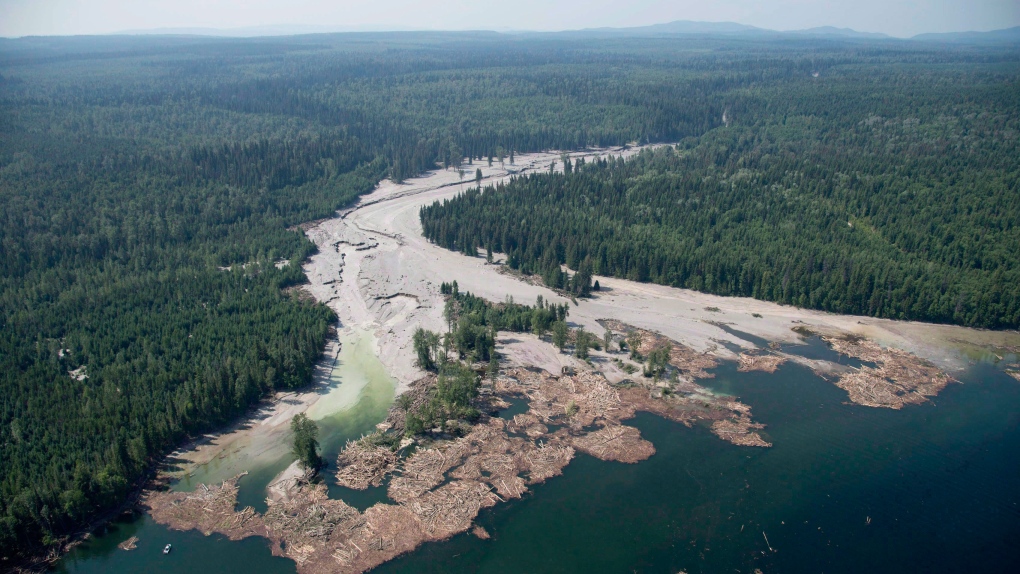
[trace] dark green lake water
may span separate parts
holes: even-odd
[[[656,446],[657,454],[637,465],[603,462],[580,453],[561,476],[535,487],[528,498],[484,511],[478,521],[493,537],[485,541],[468,534],[425,547],[374,570],[381,573],[480,572],[751,572],[758,567],[764,572],[1020,572],[1020,384],[986,362],[959,376],[965,384],[951,385],[931,403],[896,411],[845,404],[847,394],[798,365],[787,364],[774,374],[738,373],[731,363],[718,368],[708,387],[736,395],[752,407],[755,420],[766,423],[771,449],[740,448],[717,439],[706,427],[687,428],[648,414],[631,421]],[[115,526],[111,534],[94,539],[67,557],[58,572],[295,572],[291,562],[272,557],[264,540],[252,538],[239,543],[193,533],[173,532],[145,519]],[[124,552],[115,545],[132,534],[140,537],[138,550]],[[169,557],[158,553],[167,541],[176,548]]]

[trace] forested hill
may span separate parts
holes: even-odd
[[[553,283],[563,280],[559,264],[578,270],[719,294],[745,296],[834,312],[1010,329],[1020,327],[1020,84],[1016,67],[964,70],[925,65],[845,67],[839,76],[760,86],[743,92],[747,99],[728,109],[733,124],[633,158],[567,165],[564,173],[530,175],[485,191],[472,190],[451,201],[423,208],[421,215],[425,236],[446,248],[469,253],[481,248],[507,253],[509,265]]]
[[[836,41],[696,38],[589,39],[552,35],[517,37],[489,33],[320,35],[258,39],[163,37],[33,38],[0,42],[0,560],[36,552],[122,501],[152,463],[189,436],[221,426],[272,391],[305,384],[334,318],[326,308],[291,296],[287,288],[304,280],[299,264],[313,247],[292,226],[329,215],[388,175],[399,179],[439,166],[457,169],[526,151],[685,140],[682,154],[591,172],[592,181],[629,169],[640,179],[690,177],[644,170],[673,163],[732,186],[769,176],[785,202],[800,201],[819,173],[832,173],[832,155],[859,144],[842,141],[834,125],[859,126],[845,134],[869,141],[878,156],[868,180],[895,187],[906,205],[919,205],[929,182],[903,189],[904,169],[938,175],[943,196],[973,183],[977,192],[1005,199],[994,208],[967,194],[937,214],[966,214],[975,225],[1013,225],[1015,189],[1000,168],[1015,146],[1015,50]],[[942,254],[948,265],[983,267],[949,282],[976,281],[1001,260],[984,258],[990,244],[1006,251],[1013,226],[996,233],[967,231],[942,240],[963,250]],[[655,185],[634,209],[647,247],[661,238],[656,222],[670,211]],[[883,218],[907,216],[903,208],[895,213],[857,213],[861,232],[881,234]],[[811,153],[825,167],[807,168],[796,162],[801,139],[826,137]],[[861,187],[848,168],[825,180],[834,194]],[[951,302],[983,324],[980,301],[968,290]],[[576,231],[581,211],[562,211],[560,232]],[[921,249],[923,236],[890,237],[898,249]],[[692,197],[685,210],[708,216],[709,198]],[[667,277],[649,259],[647,278]],[[897,151],[915,155],[914,164],[898,164]],[[857,86],[857,91],[824,91],[831,86]]]

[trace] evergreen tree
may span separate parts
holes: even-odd
[[[575,356],[580,359],[587,359],[589,355],[589,348],[591,343],[589,339],[590,335],[585,331],[583,327],[579,327],[575,332]]]
[[[562,352],[566,346],[568,334],[568,328],[565,322],[561,320],[554,322],[552,328],[554,345]]]
[[[316,471],[323,466],[323,462],[318,453],[318,428],[315,422],[310,419],[303,413],[299,413],[291,420],[291,429],[293,433],[293,452],[302,467],[309,471]]]
[[[424,370],[434,370],[436,366],[434,358],[433,351],[437,337],[435,333],[429,332],[422,328],[418,328],[413,335],[413,345],[416,357],[415,365]]]

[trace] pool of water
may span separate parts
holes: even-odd
[[[799,343],[785,343],[778,346],[781,352],[814,360],[823,360],[837,364],[851,366],[858,369],[864,366],[877,367],[874,363],[862,361],[856,358],[843,355],[835,351],[819,335],[810,335],[803,337]],[[749,342],[760,348],[765,349],[770,347],[770,342],[760,337],[738,330],[721,323],[711,323],[722,330],[734,336]],[[724,346],[731,351],[739,353],[745,350],[734,344],[721,341]]]
[[[510,406],[499,411],[498,416],[503,419],[511,422],[515,416],[527,413],[530,408],[529,398],[521,397],[509,397],[505,399],[510,405]]]

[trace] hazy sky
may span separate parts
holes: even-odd
[[[466,29],[557,30],[607,26],[635,26],[679,20],[732,21],[771,29],[786,30],[828,25],[900,36],[931,32],[998,29],[1020,25],[1020,0],[504,0],[499,2],[479,0],[41,0],[0,0],[0,36],[94,34],[136,29],[198,27],[229,28],[271,25],[324,25],[348,28],[461,30]]]

